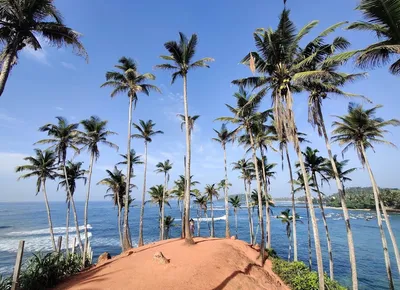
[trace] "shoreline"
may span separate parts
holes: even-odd
[[[396,214],[400,214],[400,209],[396,209],[386,208],[386,211],[389,213]],[[375,212],[375,210],[373,209],[352,209],[348,208],[349,211],[366,211]],[[338,210],[343,208],[341,207],[334,207],[330,206],[326,206],[323,208],[330,209],[336,209]]]

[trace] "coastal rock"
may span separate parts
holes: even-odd
[[[231,236],[230,240],[231,239],[232,240],[236,240],[236,236]]]
[[[107,252],[105,252],[99,256],[98,259],[97,264],[101,264],[111,259],[111,255]]]
[[[170,263],[170,260],[165,257],[162,252],[156,252],[153,257],[153,259],[157,261],[160,264],[166,264]]]
[[[260,246],[261,245],[258,244],[254,245],[253,249],[254,248],[256,250],[260,250]]]

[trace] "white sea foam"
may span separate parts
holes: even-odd
[[[45,229],[34,230],[20,231],[12,232],[5,234],[8,236],[29,236],[38,235],[49,234],[49,228],[45,228]],[[54,227],[53,230],[54,234],[65,234],[66,232],[66,227]],[[76,232],[76,227],[69,227],[68,230],[68,232]],[[84,230],[84,226],[80,226],[78,230],[82,231]],[[93,228],[92,227],[89,223],[87,227],[89,230]]]
[[[219,221],[226,220],[226,215],[225,215],[221,217],[214,217],[214,221]],[[211,217],[207,218],[203,217],[204,218],[199,218],[200,221],[212,221],[212,218]],[[195,218],[193,219],[197,221],[199,219]]]

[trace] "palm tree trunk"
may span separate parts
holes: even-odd
[[[161,240],[164,240],[164,225],[165,207],[165,199],[167,188],[167,173],[165,173],[164,189],[163,193],[162,204],[162,212],[161,217],[162,221],[161,228],[162,235],[161,236]]]
[[[211,237],[213,238],[215,235],[214,224],[214,220],[213,205],[212,195],[210,196],[211,208]]]
[[[248,189],[246,185],[246,180],[244,180],[245,194],[246,201],[246,205],[248,212],[249,224],[250,242],[253,246],[254,240],[253,242],[254,237],[253,228],[253,223],[251,209],[249,203],[249,197],[251,190],[251,183],[249,183]]]
[[[201,211],[199,208],[197,211],[197,236],[200,237],[200,219]]]
[[[289,240],[289,248],[288,257],[288,261],[290,261],[291,253],[291,249],[292,239],[290,234],[288,238]],[[294,215],[293,218],[294,219],[295,219]],[[290,225],[289,226],[290,228]]]
[[[208,218],[207,209],[204,210],[204,211],[207,222],[207,225],[209,230],[209,234],[211,237],[211,231],[210,224],[208,220]]]
[[[390,262],[390,258],[388,250],[387,242],[384,230],[382,224],[382,220],[380,211],[379,206],[379,200],[380,200],[378,191],[378,187],[377,185],[368,160],[365,151],[364,145],[361,142],[361,152],[366,166],[369,174],[373,189],[375,203],[378,225],[382,241],[386,270],[389,282],[389,289],[394,289],[394,286],[392,274]]]
[[[94,153],[91,153],[89,171],[88,180],[88,184],[86,197],[84,213],[84,225],[85,241],[83,259],[83,267],[85,264],[87,256],[88,244],[88,227],[87,229],[88,223],[88,207],[90,194],[91,184],[91,180],[94,162]]]
[[[399,249],[397,245],[396,237],[395,237],[391,227],[389,216],[387,213],[386,208],[381,199],[380,200],[380,204],[386,223],[390,238],[391,238],[392,243],[394,250],[396,262],[399,272],[400,274],[400,260]],[[379,189],[378,187],[378,191],[379,193]],[[380,192],[379,195],[380,197]]]
[[[127,164],[126,185],[125,202],[123,232],[123,250],[126,251],[132,247],[129,228],[128,222],[129,216],[129,200],[130,190],[131,168],[131,162],[130,158],[131,142],[131,137],[132,117],[133,101],[132,97],[129,97],[129,104],[128,121],[128,125],[127,148]]]
[[[260,254],[261,256],[261,265],[264,266],[265,250],[265,237],[263,219],[263,212],[262,197],[261,184],[259,172],[257,164],[257,160],[256,151],[253,138],[252,131],[250,127],[248,127],[248,131],[250,138],[253,155],[253,159],[255,170],[257,184],[258,194],[258,207],[259,213],[258,211],[259,221],[259,226],[261,230]]]
[[[309,269],[311,272],[312,268],[312,258],[311,241],[311,233],[310,220],[309,209],[307,196],[305,196],[306,206],[307,217],[308,233],[308,263]]]
[[[238,236],[238,222],[237,213],[237,209],[234,209],[235,219],[235,227],[236,239]]]
[[[190,130],[189,117],[188,107],[187,86],[187,76],[185,73],[183,76],[183,82],[184,88],[183,86],[184,96],[184,107],[186,134],[186,156],[185,179],[186,184],[185,197],[185,214],[184,218],[185,228],[185,242],[188,244],[194,244],[190,229],[189,223],[190,217],[190,188],[191,184],[190,175],[191,150]]]
[[[123,238],[121,230],[121,219],[120,215],[121,211],[121,205],[119,196],[115,197],[117,198],[118,214],[117,213],[118,225],[118,229],[120,241],[120,243],[122,251],[124,251],[123,240]]]
[[[80,235],[79,225],[78,220],[77,213],[73,196],[71,196],[71,201],[72,207],[74,218],[75,225],[76,229],[76,233],[78,242],[80,248],[80,252],[83,253],[83,248],[82,241]]]
[[[322,217],[325,229],[327,241],[327,245],[329,257],[329,261],[330,277],[331,280],[334,280],[334,272],[333,257],[331,241],[328,226],[324,209],[323,204],[321,192],[320,192],[315,172],[312,175],[313,180],[316,186],[317,191],[318,195],[318,199]]]
[[[264,186],[264,190],[266,201],[265,200],[266,212],[266,219],[267,223],[266,228],[267,248],[270,249],[271,247],[271,221],[269,213],[270,213],[268,195],[268,185],[267,180],[264,163],[264,155],[263,150],[260,146],[260,151],[262,163],[263,180]]]
[[[295,197],[294,182],[291,164],[288,148],[289,147],[285,146],[286,155],[286,159],[287,159],[289,173],[291,186],[292,209],[293,220],[292,224],[293,246],[294,256],[293,254],[294,261],[298,261],[297,244],[297,240],[296,219],[296,214]]]
[[[160,229],[159,237],[160,241],[162,237],[162,231],[161,233],[162,226],[162,222],[161,218],[162,214],[162,204],[160,204],[159,207],[159,231]]]
[[[70,211],[70,200],[68,200],[67,203],[66,221],[66,254],[68,257],[69,251],[69,242],[68,244],[69,238],[69,227]]]
[[[184,231],[184,212],[183,205],[184,201],[181,201],[179,207],[181,218],[181,237],[183,240],[185,232]],[[179,199],[178,202],[179,204]]]
[[[295,150],[298,156],[299,162],[304,179],[305,189],[307,197],[311,219],[313,231],[314,240],[318,271],[319,287],[320,290],[325,290],[324,281],[324,274],[322,256],[320,241],[318,227],[315,212],[313,205],[311,192],[310,187],[308,181],[306,169],[304,163],[303,157],[300,149],[298,137],[297,133],[295,133],[294,140],[294,144]]]
[[[140,247],[144,245],[143,238],[143,221],[144,217],[145,197],[146,189],[147,161],[147,141],[145,141],[145,152],[144,171],[144,179],[143,183],[142,200],[141,208],[140,213],[139,229],[139,233],[138,246]]]
[[[50,234],[53,250],[55,251],[57,250],[56,247],[54,235],[52,222],[50,208],[47,196],[45,181],[46,180],[42,178],[42,189],[44,197],[47,213],[49,226]]]
[[[0,96],[3,94],[7,80],[9,76],[12,66],[13,61],[16,55],[16,44],[12,44],[9,52],[6,55],[3,60],[2,67],[0,74]]]
[[[224,158],[225,179],[224,198],[225,196],[225,209],[226,221],[225,236],[226,238],[230,238],[229,216],[229,211],[228,192],[228,181],[227,164],[227,160],[225,144],[223,144]]]
[[[321,107],[322,106],[318,105],[318,112],[321,125],[320,127],[324,136],[326,146],[331,164],[334,174],[343,213],[346,228],[348,244],[349,252],[349,257],[352,275],[352,290],[358,290],[358,283],[357,272],[356,259],[354,245],[353,237],[350,222],[350,218],[347,207],[345,199],[344,187],[340,179],[337,169],[336,164],[334,160],[329,139],[327,134]]]

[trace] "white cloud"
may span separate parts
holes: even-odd
[[[0,113],[0,120],[2,121],[9,122],[13,122],[17,121],[17,119],[8,115],[4,113]]]
[[[27,162],[23,160],[23,159],[28,156],[26,154],[9,152],[0,152],[0,165],[1,163],[0,169],[0,173],[6,175],[15,175],[16,177],[15,168]]]
[[[55,107],[56,110],[62,111],[65,110],[61,107]]]
[[[48,60],[48,55],[46,50],[43,46],[42,49],[34,50],[34,49],[30,47],[26,47],[23,51],[23,52],[26,57],[36,61],[45,65],[50,66],[50,64]]]
[[[73,64],[66,62],[61,62],[61,65],[66,68],[72,70],[76,70],[76,68]]]

